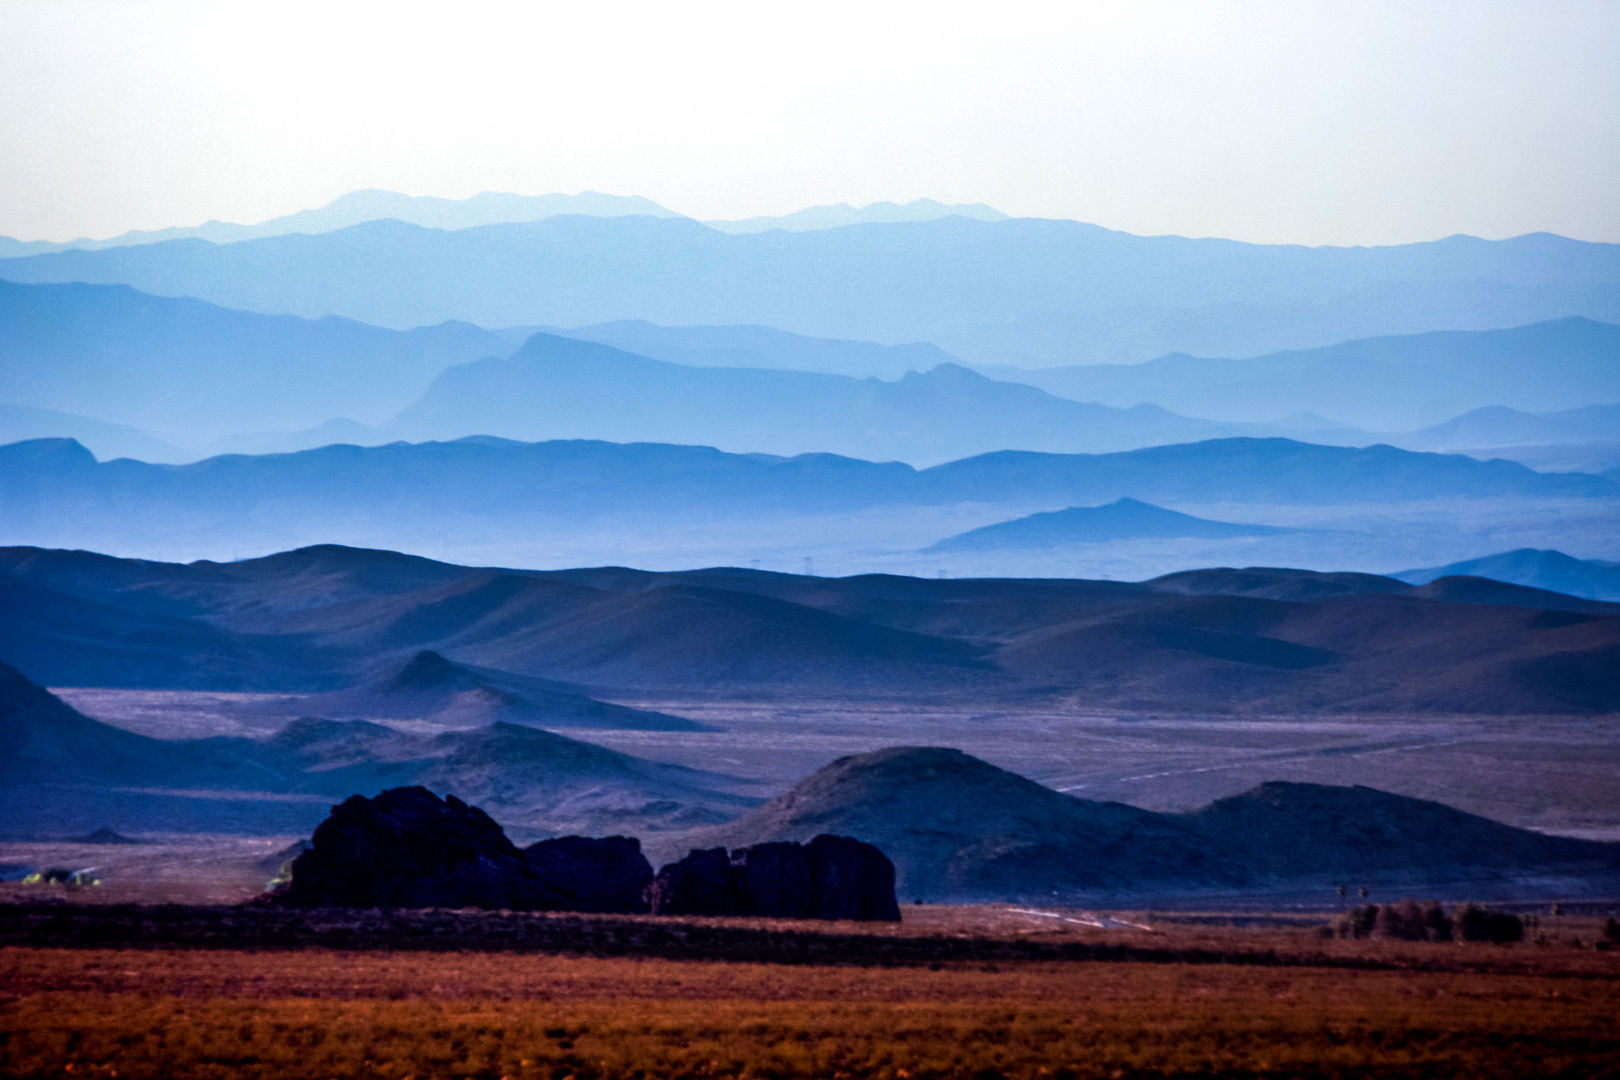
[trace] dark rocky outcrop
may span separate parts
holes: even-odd
[[[802,918],[819,916],[814,900],[817,882],[813,874],[808,852],[802,845],[791,842],[770,842],[736,850],[731,857],[731,873],[740,904],[747,913],[762,916]]]
[[[636,913],[648,910],[644,894],[654,875],[650,864],[641,851],[639,839],[620,836],[597,838],[570,836],[535,843],[524,850],[525,860],[550,888],[565,894],[567,909],[581,912]]]
[[[893,864],[878,848],[848,837],[824,834],[815,837],[806,848],[812,880],[813,916],[826,919],[850,919],[866,921],[899,921],[900,916],[895,895],[895,872]]]
[[[878,848],[849,837],[820,834],[806,846],[795,842],[769,842],[735,850],[728,856],[725,848],[693,850],[685,859],[662,868],[646,892],[653,914],[684,915],[750,915],[775,917],[898,921],[900,916],[894,892],[894,866]]]
[[[441,800],[423,786],[388,789],[372,799],[356,795],[337,806],[315,831],[310,847],[291,864],[291,880],[279,885],[269,900],[295,908],[320,906],[396,908],[458,907],[609,912],[645,910],[640,897],[652,875],[635,839],[567,837],[518,850],[490,816],[450,795]]]
[[[549,907],[563,896],[548,889],[520,852],[488,815],[452,796],[442,800],[421,786],[386,790],[373,799],[357,795],[340,804],[314,832],[311,849],[298,856],[292,868],[293,880],[278,890],[277,901],[292,906],[389,907],[474,907],[527,909]]]

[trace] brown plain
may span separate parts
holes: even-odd
[[[1309,928],[1166,925],[1152,933],[1066,928],[1062,934],[1296,957],[1295,964],[1067,963],[946,964],[923,968],[801,966],[481,953],[6,948],[0,951],[0,1070],[5,1076],[517,1078],[844,1077],[922,1078],[1205,1076],[1599,1076],[1620,1073],[1620,952],[1594,950],[1600,919],[1543,920],[1543,943],[1510,946],[1326,941]],[[1040,932],[1005,908],[907,911],[911,931],[999,936]]]

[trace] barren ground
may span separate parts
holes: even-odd
[[[1031,935],[1228,950],[1241,955],[1319,956],[1289,965],[1109,961],[950,963],[906,967],[816,966],[483,952],[180,949],[0,948],[0,1075],[20,1076],[220,1077],[229,1076],[410,1076],[588,1078],[732,1077],[1033,1078],[1172,1076],[1604,1076],[1620,1071],[1620,952],[1592,950],[1597,919],[1565,915],[1544,943],[1507,946],[1322,941],[1312,928],[1262,920],[1235,927],[1220,920],[1155,924],[1148,930],[1102,930],[1004,909],[907,909],[907,923],[871,932],[1017,939]]]

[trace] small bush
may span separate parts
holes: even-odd
[[[1414,900],[1405,899],[1393,905],[1367,905],[1353,909],[1342,918],[1335,928],[1338,936],[1345,938],[1371,938],[1416,941],[1448,941],[1453,939],[1453,921],[1437,901],[1428,901],[1421,904]]]
[[[1361,939],[1371,935],[1376,925],[1379,911],[1378,905],[1365,905],[1352,908],[1337,921],[1336,928],[1339,937]]]
[[[1452,921],[1438,902],[1429,901],[1421,905],[1414,900],[1404,899],[1396,904],[1380,906],[1371,933],[1375,937],[1415,941],[1450,941],[1453,933]]]
[[[1517,916],[1510,913],[1496,911],[1487,906],[1468,903],[1459,909],[1454,920],[1457,936],[1465,941],[1503,943],[1521,941],[1524,933],[1523,921]]]
[[[1612,942],[1620,943],[1620,921],[1611,916],[1607,920],[1604,927],[1604,934],[1605,938]]]

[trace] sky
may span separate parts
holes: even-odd
[[[1264,243],[1388,244],[1466,233],[1496,238],[1543,230],[1587,240],[1620,242],[1620,2],[1600,0],[1338,2],[922,3],[359,3],[0,0],[0,236],[60,240],[222,220],[252,223],[323,203],[366,187],[456,198],[484,191],[634,193],[703,220],[786,213],[809,205],[918,198],[987,203],[1013,215],[1080,219],[1135,233],[1226,237]]]

